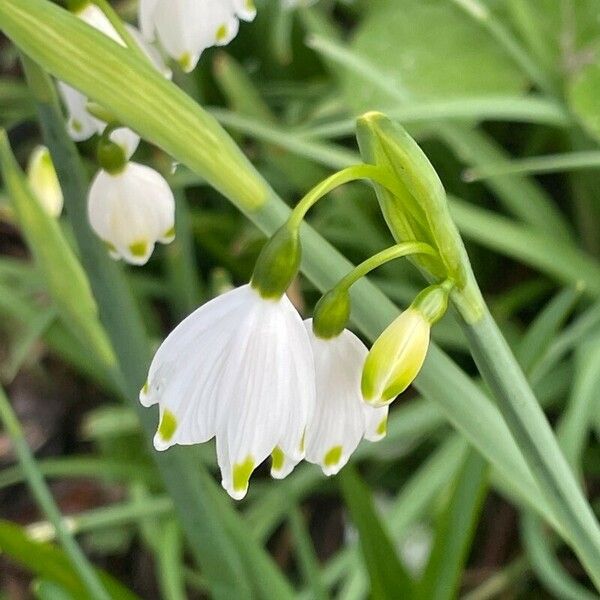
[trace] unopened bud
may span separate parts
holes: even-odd
[[[449,294],[452,288],[452,282],[447,281],[439,285],[431,286],[420,293],[411,306],[398,317],[383,333],[376,341],[368,355],[364,366],[361,385],[364,400],[374,406],[382,406],[388,404],[409,387],[420,371],[425,360],[430,340],[431,326],[441,318],[447,310]]]
[[[28,183],[35,197],[50,216],[57,217],[61,214],[63,206],[63,196],[51,156],[48,150],[45,146],[37,146],[31,155],[28,163],[27,174]]]

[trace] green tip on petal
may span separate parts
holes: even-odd
[[[385,436],[387,433],[387,417],[384,417],[379,424],[376,430],[376,434],[379,436]]]
[[[281,471],[284,465],[285,460],[285,456],[281,448],[278,446],[274,448],[274,449],[271,455],[272,461],[272,471]]]
[[[142,395],[147,395],[149,391],[149,385],[147,380],[142,387],[141,392]]]
[[[72,128],[74,132],[79,133],[82,131],[83,127],[80,121],[76,119],[72,119],[70,123]]]
[[[222,24],[217,30],[215,35],[217,43],[218,42],[223,42],[226,38],[228,33],[228,29],[226,25]]]
[[[253,0],[246,0],[245,5],[246,5],[246,9],[250,11],[254,11],[256,10],[256,6]]]
[[[192,68],[192,59],[191,54],[187,52],[183,54],[177,59],[177,62],[181,68],[184,72],[189,72]]]
[[[168,240],[172,241],[175,237],[176,235],[176,231],[175,226],[173,226],[163,234],[162,238],[165,240]]]
[[[237,492],[244,492],[248,487],[248,483],[255,466],[254,459],[249,455],[244,462],[234,464],[233,469],[233,489]]]
[[[325,466],[329,467],[333,467],[337,465],[340,461],[342,456],[342,446],[335,446],[330,449],[326,454],[324,458],[324,462]]]
[[[135,242],[128,247],[132,255],[137,258],[142,258],[146,256],[148,251],[149,244],[145,241],[138,241],[140,242]]]
[[[160,424],[158,429],[158,433],[161,439],[166,442],[170,441],[173,437],[177,428],[177,421],[175,416],[170,410],[165,410],[162,416]]]

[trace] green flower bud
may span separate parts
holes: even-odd
[[[44,146],[38,146],[32,153],[29,159],[27,170],[27,179],[30,187],[34,195],[49,215],[53,217],[57,217],[61,214],[64,200],[60,185],[49,150]]]
[[[316,305],[313,317],[313,330],[316,336],[323,339],[328,339],[336,337],[342,333],[346,326],[350,317],[351,305],[350,297],[347,289],[343,288],[334,288],[324,295]]]
[[[266,244],[258,258],[250,284],[258,291],[263,298],[270,299],[277,299],[283,296],[297,274],[299,270],[301,258],[301,247],[298,230],[284,225],[278,230]]]
[[[123,148],[119,145],[111,140],[109,136],[105,132],[98,142],[97,155],[97,159],[102,169],[112,175],[115,175],[123,171],[127,163],[127,157]]]
[[[421,370],[429,347],[431,326],[445,314],[448,306],[449,294],[453,286],[452,282],[448,280],[441,284],[432,286],[422,291],[407,310],[402,313],[383,333],[376,341],[367,357],[363,371],[361,386],[364,400],[374,406],[382,406],[388,404],[408,388]]]

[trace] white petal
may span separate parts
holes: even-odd
[[[305,324],[310,337],[315,364],[317,399],[315,411],[306,433],[306,460],[320,465],[325,475],[334,475],[344,466],[364,435],[365,429],[364,409],[360,385],[362,369],[368,350],[360,340],[351,332],[346,330],[338,337],[326,340],[316,337],[312,331],[312,320],[307,320]]]
[[[301,319],[287,297],[274,301],[262,299],[254,289],[247,285],[230,291],[201,307],[181,323],[162,344],[152,361],[147,382],[140,395],[140,400],[145,407],[159,402],[161,413],[161,426],[155,440],[155,447],[162,450],[173,444],[187,444],[205,442],[216,434],[218,463],[221,469],[223,486],[233,498],[241,499],[245,494],[251,472],[271,454],[276,447],[285,448],[291,460],[282,465],[275,476],[282,476],[291,470],[301,455],[302,437],[314,405],[314,370],[309,339]],[[167,427],[161,427],[167,414]]]
[[[159,0],[139,0],[138,11],[138,20],[142,35],[149,41],[151,42],[155,40],[155,26],[154,22],[155,18],[155,12],[159,2]]]
[[[173,229],[175,204],[173,195],[167,183],[161,175],[149,167],[135,163],[128,163],[122,172],[115,175],[102,171],[97,174],[91,185],[88,202],[88,214],[91,226],[100,238],[108,244],[113,252],[132,264],[145,264],[152,253],[155,243]]]
[[[387,435],[387,426],[389,406],[375,407],[363,403],[364,408],[365,422],[366,421],[364,438],[371,442],[376,442],[381,440]]]
[[[257,299],[239,327],[235,346],[231,347],[221,393],[226,407],[219,415],[217,438],[225,435],[228,442],[228,453],[233,473],[230,477],[233,492],[239,492],[240,488],[236,483],[235,470],[242,465],[256,467],[268,457],[277,445],[294,461],[302,457],[302,437],[314,403],[314,373],[309,340],[299,316],[286,295],[280,301],[265,301],[255,294]]]
[[[75,141],[82,141],[88,139],[97,133],[101,132],[106,125],[88,113],[86,109],[87,99],[84,95],[70,86],[62,82],[58,82],[59,91],[67,109],[68,115],[68,131],[71,138]]]
[[[140,137],[129,128],[121,127],[111,132],[109,136],[111,140],[122,148],[128,160],[135,152],[140,142]]]
[[[245,21],[251,21],[255,18],[256,14],[256,8],[254,0],[233,0],[233,4],[236,15],[241,19]]]
[[[125,45],[116,31],[104,13],[96,4],[90,3],[85,6],[82,10],[77,13],[77,16],[88,24],[106,35],[114,41],[124,46]]]

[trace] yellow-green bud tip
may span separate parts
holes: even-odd
[[[363,370],[361,387],[364,400],[374,406],[383,406],[390,403],[397,396],[408,388],[418,374],[424,362],[428,349],[430,337],[430,323],[417,311],[411,308],[401,314],[383,333],[376,341],[368,355]]]

